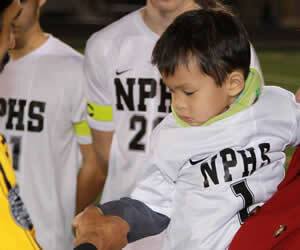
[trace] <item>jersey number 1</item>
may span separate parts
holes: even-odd
[[[13,164],[13,168],[16,170],[19,170],[19,165],[21,154],[21,143],[22,137],[20,136],[11,136],[9,142],[11,146],[11,151]]]
[[[239,217],[240,224],[243,224],[245,221],[249,216],[248,207],[252,205],[254,202],[254,195],[248,186],[247,181],[248,180],[244,179],[240,181],[232,184],[231,187],[232,190],[235,196],[238,197],[242,198],[244,204],[243,209],[239,211],[238,217]]]

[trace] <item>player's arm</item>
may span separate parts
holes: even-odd
[[[114,132],[112,131],[102,131],[94,129],[92,129],[92,135],[94,146],[97,156],[98,164],[98,168],[99,166],[101,174],[100,183],[100,190],[102,193],[104,186],[105,182],[108,172],[109,160],[112,141],[113,136]]]
[[[95,201],[99,193],[101,180],[102,175],[100,169],[97,165],[96,155],[94,149],[93,144],[80,144],[80,149],[82,156],[82,164],[77,177],[77,186],[76,209],[76,215],[80,212],[86,207],[91,204]]]
[[[85,84],[84,84],[87,101],[87,106],[88,116],[87,120],[92,130],[92,138],[98,161],[98,167],[100,168],[101,176],[99,183],[101,192],[103,189],[108,172],[110,153],[114,131],[113,106],[113,97],[110,88],[111,79],[107,73],[111,66],[109,53],[110,49],[109,42],[101,39],[95,33],[88,41],[86,47],[84,61]]]
[[[105,181],[107,175],[108,163],[110,147],[111,142],[113,133],[111,132],[104,132],[92,130],[93,144],[89,144],[85,145],[81,144],[80,148],[83,158],[82,166],[80,170],[78,175],[77,186],[77,200],[76,213],[80,212],[87,206],[94,202],[99,194],[103,189]]]
[[[14,41],[12,32],[11,28],[13,23],[16,18],[20,15],[21,11],[20,1],[12,0],[1,0],[1,5],[0,3],[1,8],[0,11],[4,10],[0,15],[0,30],[1,28],[0,37],[0,62],[1,66],[0,69],[4,68],[3,67],[3,62],[7,53],[7,52],[10,48],[14,47]]]

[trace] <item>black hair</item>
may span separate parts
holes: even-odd
[[[0,12],[4,11],[13,1],[14,0],[0,0]]]
[[[162,35],[156,44],[152,54],[152,64],[158,67],[159,71],[166,76],[173,75],[176,69],[180,65],[188,66],[191,60],[195,59],[201,71],[213,78],[218,86],[222,86],[228,74],[236,70],[241,70],[246,80],[249,72],[250,62],[250,44],[247,32],[242,24],[237,17],[228,12],[222,10],[208,9],[201,9],[186,12],[176,18],[174,22],[170,25]]]

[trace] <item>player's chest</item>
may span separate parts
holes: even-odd
[[[264,142],[237,150],[236,148],[227,147],[208,156],[205,156],[200,154],[190,158],[185,164],[178,174],[177,182],[188,183],[192,185],[197,186],[201,189],[211,188],[216,187],[220,184],[229,183],[236,180],[253,175],[256,171],[271,164],[275,161],[283,158],[283,154],[280,152],[272,152],[272,144],[268,142]]]
[[[166,113],[170,111],[171,92],[170,92],[164,83],[160,74],[156,67],[154,67],[150,62],[152,56],[148,53],[138,56],[128,57],[124,55],[119,55],[119,60],[110,73],[110,86],[115,105],[116,112],[120,111],[145,112],[149,111],[150,106],[155,112],[162,113]]]
[[[59,111],[63,111],[65,99],[63,84],[59,84],[56,77],[44,77],[38,74],[33,74],[29,69],[26,75],[26,72],[20,75],[8,74],[4,75],[1,81],[3,84],[3,90],[0,94],[0,100],[1,130],[8,130],[24,131],[35,132],[41,132],[45,129],[45,124],[49,122],[54,122],[58,119],[58,115],[64,112],[57,112]]]

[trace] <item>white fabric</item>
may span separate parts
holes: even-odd
[[[1,108],[0,131],[6,135],[13,156],[17,156],[20,158],[14,158],[14,164],[19,168],[16,173],[21,189],[21,194],[35,226],[37,239],[44,250],[58,250],[73,249],[73,239],[71,222],[74,217],[77,173],[81,165],[81,156],[78,144],[91,144],[91,137],[76,136],[72,124],[86,120],[86,103],[83,93],[83,73],[82,66],[83,60],[82,55],[49,34],[48,40],[39,48],[19,60],[9,62],[4,71],[0,76],[1,88],[0,98]],[[19,123],[17,118],[13,117],[11,129],[8,124],[11,111],[22,111],[22,102],[25,103],[23,112],[19,112],[20,116]],[[17,105],[12,105],[15,100]]]
[[[121,198],[130,194],[136,185],[137,181],[145,169],[145,160],[149,152],[149,144],[151,133],[157,120],[165,117],[170,110],[170,99],[165,100],[160,97],[164,87],[161,77],[157,69],[151,65],[151,55],[155,44],[159,36],[151,31],[142,20],[140,9],[126,16],[93,35],[88,41],[85,56],[85,62],[84,66],[87,82],[87,99],[91,102],[103,106],[113,106],[113,122],[108,122],[98,121],[88,116],[89,125],[94,129],[102,131],[115,131],[112,144],[108,175],[105,185],[101,201],[104,202]],[[134,105],[132,111],[122,98],[121,103],[125,109],[122,110],[116,106],[118,102],[116,92],[116,79],[119,79],[126,93],[130,93],[129,88],[127,83],[134,82],[133,87],[133,98],[129,98]],[[153,98],[145,98],[146,110],[141,107],[142,102],[140,93],[142,84],[145,79],[150,79],[152,86],[146,86],[146,91],[150,91],[151,87],[154,92]],[[151,238],[148,241],[149,248],[144,248],[146,244],[140,241],[134,249],[140,249],[140,245],[145,249],[153,250],[160,249],[160,245],[159,240]],[[144,150],[130,150],[130,144],[141,131],[141,137],[137,142],[145,146]],[[261,72],[257,57],[252,47],[251,63],[251,67],[258,69]],[[165,109],[160,112],[159,109],[161,103]],[[116,72],[128,71],[118,76]],[[142,130],[144,124],[146,130]],[[132,122],[133,127],[129,128]]]
[[[263,203],[271,197],[284,177],[285,155],[283,151],[288,144],[296,146],[300,144],[300,105],[296,103],[295,98],[291,93],[277,87],[264,87],[262,94],[256,103],[246,110],[206,127],[197,127],[179,128],[171,113],[153,133],[153,140],[151,144],[151,156],[145,177],[138,185],[131,197],[142,201],[155,211],[169,216],[171,220],[164,243],[163,250],[173,250],[226,249],[240,226],[239,212],[245,207],[245,187],[248,187],[248,195],[253,198],[249,210],[255,206]],[[246,158],[253,160],[245,163]],[[205,183],[205,174],[208,179]],[[243,152],[247,157],[242,157]],[[226,175],[226,165],[228,170]],[[248,165],[248,175],[246,170]],[[205,167],[209,171],[204,171]]]

